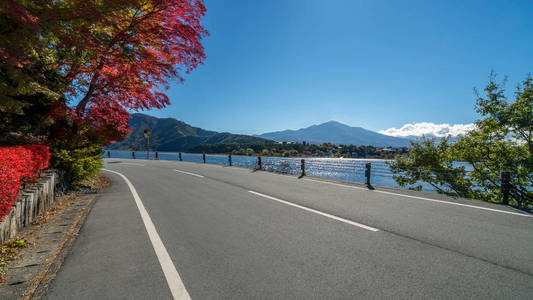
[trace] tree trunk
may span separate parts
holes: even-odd
[[[101,58],[99,63],[94,73],[90,83],[88,91],[76,107],[76,111],[79,116],[83,116],[85,112],[87,104],[89,103],[94,92],[97,79],[98,79],[100,71],[103,68],[104,64],[104,59]]]

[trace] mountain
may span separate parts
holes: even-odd
[[[130,150],[134,148],[138,150],[146,150],[146,139],[144,136],[144,130],[147,129],[151,131],[150,142],[150,149],[161,151],[187,151],[190,147],[201,144],[234,143],[271,142],[266,139],[262,138],[245,135],[239,135],[226,132],[221,133],[202,129],[177,120],[172,118],[158,118],[143,114],[137,113],[132,115],[129,124],[132,129],[131,133],[128,135],[124,141],[114,143],[106,147],[106,149],[115,150]]]
[[[380,147],[401,147],[409,145],[409,139],[388,136],[359,127],[353,127],[334,121],[324,123],[297,130],[288,130],[266,133],[256,136],[280,142],[300,142],[305,141],[314,144],[330,143],[337,144],[370,145]]]

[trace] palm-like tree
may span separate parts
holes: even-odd
[[[150,134],[151,134],[149,130],[147,129],[144,130],[144,135],[147,139],[147,159],[149,159],[149,144]]]

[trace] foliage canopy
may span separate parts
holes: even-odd
[[[41,136],[52,148],[53,162],[68,161],[77,157],[75,163],[59,164],[65,166],[81,163],[80,169],[74,173],[83,174],[82,169],[92,170],[99,164],[78,162],[85,156],[75,153],[84,147],[84,153],[94,153],[93,149],[123,138],[129,133],[128,122],[130,116],[127,110],[139,110],[164,107],[171,102],[164,93],[171,79],[183,80],[182,75],[194,69],[205,60],[204,48],[201,43],[207,32],[199,22],[206,11],[202,0],[94,0],[78,1],[56,0],[2,0],[0,4],[0,122],[1,138],[13,133],[29,136]],[[86,142],[80,142],[76,137],[86,134]],[[4,144],[17,144],[21,142],[7,139]],[[74,140],[56,140],[60,137]]]
[[[483,94],[477,91],[476,111],[483,117],[475,122],[476,128],[451,145],[447,139],[443,139],[437,144],[434,140],[425,138],[413,143],[409,155],[398,157],[390,166],[396,181],[403,186],[413,186],[422,181],[430,184],[442,193],[497,202],[502,199],[500,175],[502,171],[510,172],[510,193],[512,202],[516,205],[526,207],[533,205],[533,78],[529,75],[514,91],[514,101],[508,101],[504,88],[505,80],[499,84],[492,72]]]

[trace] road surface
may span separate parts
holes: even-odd
[[[533,216],[509,207],[476,201],[395,189],[380,188],[369,190],[361,185],[310,178],[303,178],[233,167],[183,162],[116,159],[105,159],[105,172],[112,183],[96,203],[66,261],[49,288],[46,299],[237,299],[366,299],[370,298],[427,299],[445,298],[512,299],[533,299]]]

